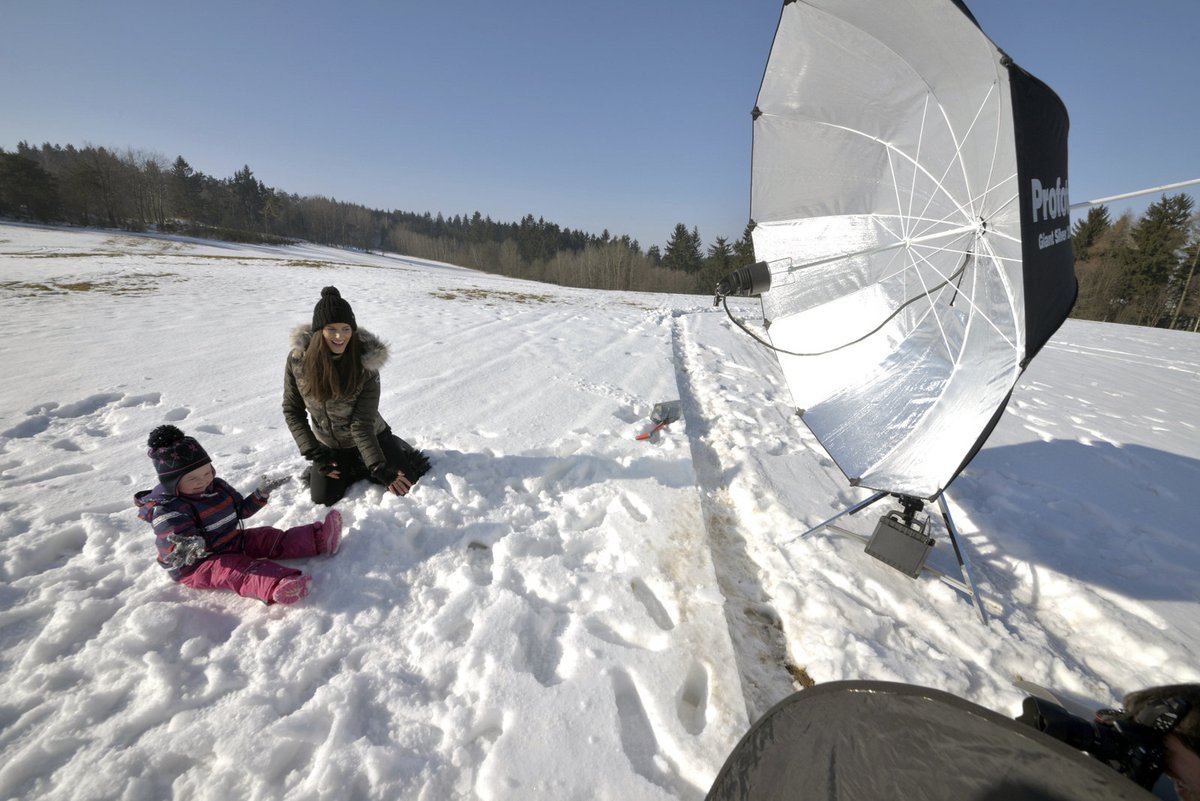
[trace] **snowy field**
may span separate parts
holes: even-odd
[[[0,799],[700,799],[748,724],[803,683],[872,678],[937,687],[1010,716],[1020,711],[1022,677],[1093,709],[1145,685],[1200,680],[1200,500],[1200,335],[1069,321],[1031,365],[993,437],[946,494],[989,612],[986,626],[966,596],[930,575],[914,580],[865,554],[859,540],[832,532],[795,536],[860,500],[794,415],[771,354],[734,328],[708,298],[573,290],[489,276],[446,265],[316,247],[255,247],[0,224]],[[281,417],[282,377],[288,337],[330,283],[353,305],[359,324],[391,343],[381,411],[397,433],[430,453],[434,470],[403,499],[359,483],[340,504],[349,528],[338,556],[296,563],[315,577],[311,596],[288,608],[175,585],[155,563],[152,531],[134,515],[132,494],[155,483],[144,440],[154,426],[168,421],[201,440],[224,479],[248,493],[262,473],[299,473],[303,465]],[[321,516],[296,480],[277,492],[252,523],[293,526]],[[635,441],[656,401],[680,399],[684,417],[651,442]],[[958,574],[951,545],[938,526],[931,564]],[[882,503],[843,522],[866,535],[889,505]],[[753,319],[756,304],[743,300],[735,309]]]

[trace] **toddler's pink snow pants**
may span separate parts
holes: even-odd
[[[313,556],[319,553],[315,535],[321,528],[320,522],[291,528],[285,531],[270,527],[249,528],[244,530],[244,548],[242,553],[224,553],[207,558],[191,573],[179,579],[180,583],[196,589],[229,589],[242,596],[256,598],[270,604],[271,593],[280,579],[289,576],[301,575],[301,571],[268,560],[273,558],[288,559]]]

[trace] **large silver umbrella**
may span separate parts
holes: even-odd
[[[964,4],[950,0],[801,0],[784,4],[754,112],[751,213],[758,282],[770,282],[761,299],[767,331],[802,419],[853,484],[913,498],[936,499],[989,435],[1023,369],[1070,311],[1076,292],[1069,233],[1066,109],[1051,89],[1012,63],[983,33]]]

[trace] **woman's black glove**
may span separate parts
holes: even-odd
[[[405,495],[412,488],[412,483],[400,469],[382,464],[378,464],[369,469],[372,479],[385,486],[388,492],[398,495]]]
[[[384,486],[390,485],[396,479],[398,471],[394,468],[388,467],[386,463],[380,463],[370,468],[370,474],[373,479]]]
[[[319,473],[326,475],[337,469],[337,462],[333,450],[322,444],[310,449],[303,454],[305,458],[311,461]]]

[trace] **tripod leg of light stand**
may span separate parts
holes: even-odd
[[[959,542],[958,530],[954,524],[943,492],[938,499],[941,511],[941,516],[948,533],[960,567],[961,580],[925,563],[921,567],[921,572],[932,575],[970,598],[982,622],[987,625],[987,615],[984,608],[984,600],[979,594],[974,581],[970,564]],[[784,546],[818,531],[825,529],[841,534],[850,536],[868,544],[872,539],[860,533],[835,524],[840,518],[853,514],[875,503],[890,494],[880,491],[838,514],[802,533],[775,544],[777,548],[789,565],[794,566]],[[1001,614],[997,607],[996,614]]]
[[[964,578],[965,582],[968,587],[967,591],[985,627],[987,623],[987,617],[976,586],[973,577],[969,559],[965,557],[965,552],[959,545],[957,528],[953,522],[944,492],[938,497],[939,507]]]
[[[796,536],[784,541],[780,544],[787,544],[797,539],[801,539],[815,532],[828,527],[843,516],[852,515],[861,510],[887,496],[887,492],[877,492],[877,493],[834,516],[812,528]]]

